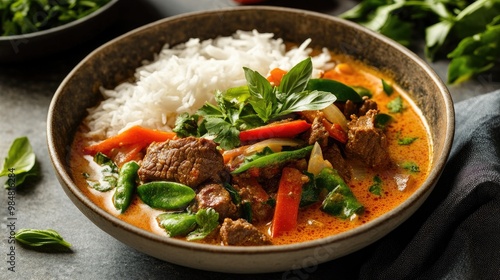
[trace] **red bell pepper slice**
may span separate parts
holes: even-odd
[[[271,228],[271,236],[276,237],[284,233],[283,232],[292,230],[296,227],[298,214],[302,191],[302,187],[304,183],[304,176],[298,169],[290,167],[285,167],[282,171],[282,175],[279,183],[279,187],[276,199],[276,205]]]
[[[176,137],[176,133],[172,132],[168,132],[145,128],[140,126],[134,126],[119,134],[106,139],[98,143],[88,146],[84,148],[84,152],[87,154],[93,155],[100,152],[109,156],[109,154],[113,149],[125,146],[134,146],[136,150],[138,145],[142,148],[147,146],[153,142],[163,142],[167,140],[172,139]]]
[[[267,78],[267,80],[275,86],[277,87],[280,84],[283,77],[283,76],[288,72],[279,68],[274,68],[274,69],[270,71],[270,74]]]
[[[247,141],[264,139],[273,138],[292,138],[301,133],[311,128],[311,124],[310,124],[304,120],[295,120],[288,122],[278,122],[255,128],[247,130],[241,131],[239,137],[241,142]]]
[[[337,140],[342,143],[346,143],[348,139],[347,133],[343,130],[342,126],[339,124],[333,123],[335,124],[330,123],[327,119],[322,119],[322,123],[329,135],[331,137]]]

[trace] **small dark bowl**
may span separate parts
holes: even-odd
[[[54,54],[61,51],[69,49],[90,39],[110,25],[117,17],[116,7],[119,1],[117,0],[112,0],[99,9],[83,18],[67,23],[63,25],[40,31],[26,34],[9,36],[0,36],[0,63],[7,63],[27,61],[33,59]]]
[[[323,14],[294,9],[252,6],[193,13],[167,18],[132,31],[100,47],[84,59],[64,80],[53,97],[48,114],[48,148],[58,178],[64,190],[77,207],[95,224],[120,241],[149,255],[174,263],[195,268],[216,271],[242,273],[257,273],[288,270],[328,261],[353,252],[374,242],[392,230],[414,213],[433,189],[445,165],[452,143],[454,131],[454,112],[452,100],[446,87],[430,67],[411,51],[382,36],[350,22]],[[239,30],[256,29],[261,32],[270,32],[288,41],[300,43],[311,37],[313,47],[327,47],[335,51],[347,54],[383,71],[392,73],[396,82],[407,92],[421,111],[429,126],[433,149],[430,173],[425,182],[402,204],[380,217],[355,229],[336,235],[312,241],[289,245],[254,247],[227,247],[193,243],[170,238],[151,233],[126,223],[95,205],[74,183],[68,163],[71,144],[77,128],[86,114],[86,109],[96,105],[100,98],[99,87],[113,88],[119,83],[130,77],[143,60],[152,58],[166,42],[172,45],[184,42],[193,37],[204,39],[230,35]]]

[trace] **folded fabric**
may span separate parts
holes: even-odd
[[[456,113],[456,133],[449,159],[441,177],[432,193],[419,210],[398,228],[374,244],[339,261],[342,265],[345,278],[374,279],[500,279],[500,90],[457,103],[455,107]]]

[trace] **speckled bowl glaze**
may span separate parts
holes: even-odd
[[[116,7],[119,1],[117,0],[112,0],[99,9],[83,18],[49,29],[26,34],[9,36],[0,36],[0,63],[14,63],[21,62],[54,54],[71,48],[90,39],[103,30],[115,20],[117,16],[117,11]]]
[[[48,149],[58,178],[64,190],[77,207],[92,221],[103,230],[124,243],[142,252],[163,260],[185,266],[206,270],[239,273],[257,273],[283,271],[314,265],[334,259],[358,250],[374,242],[392,230],[414,213],[427,197],[436,184],[447,159],[453,139],[454,127],[454,114],[452,100],[446,87],[430,67],[410,51],[386,38],[350,22],[319,13],[284,8],[252,6],[193,13],[167,18],[132,31],[102,46],[86,57],[64,80],[53,97],[48,114]],[[71,144],[76,130],[86,113],[86,108],[96,105],[100,98],[99,87],[112,88],[131,76],[144,59],[152,59],[164,44],[176,45],[193,37],[204,39],[213,38],[220,35],[229,36],[239,29],[245,30],[256,29],[262,32],[271,32],[287,41],[300,42],[312,37],[312,46],[325,47],[354,57],[378,69],[392,73],[396,82],[406,91],[420,108],[430,128],[433,146],[432,169],[427,180],[410,198],[397,208],[376,219],[353,230],[326,238],[292,245],[253,247],[227,247],[190,243],[157,235],[132,226],[120,220],[96,206],[77,187],[72,178],[68,162]]]

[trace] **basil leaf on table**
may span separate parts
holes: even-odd
[[[54,230],[50,229],[43,230],[35,229],[22,229],[17,231],[15,235],[15,240],[27,246],[32,247],[60,246],[67,248],[71,247],[70,243],[64,240],[60,234]]]
[[[17,187],[23,183],[28,176],[38,176],[39,173],[36,162],[36,158],[29,140],[27,137],[21,137],[14,140],[10,147],[7,155],[4,160],[3,166],[0,172],[0,177],[8,176],[9,177],[4,186],[7,188]]]

